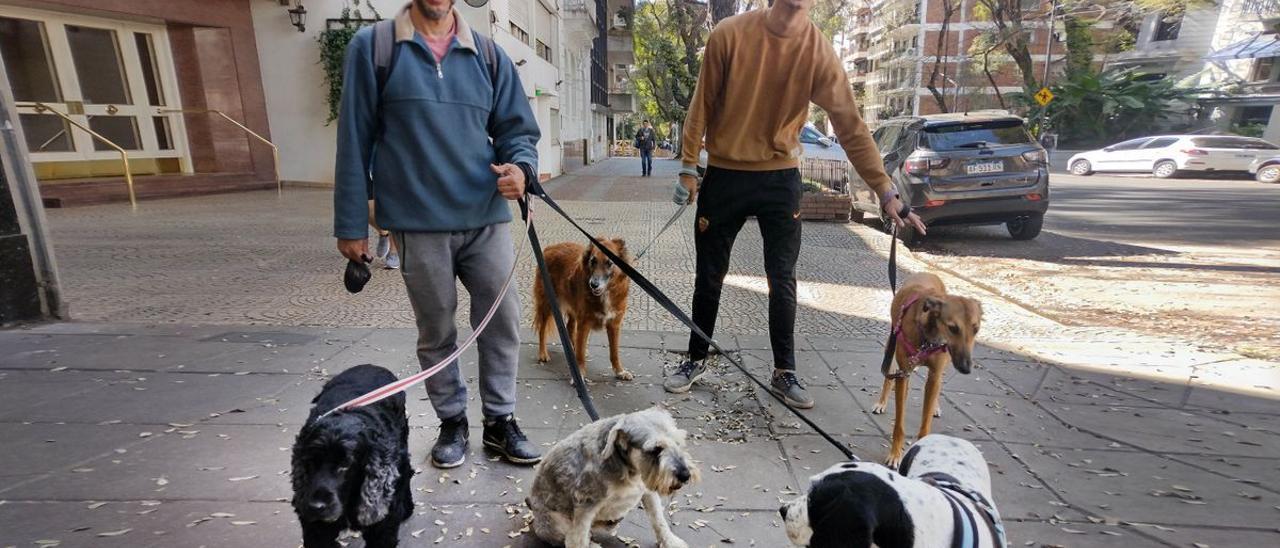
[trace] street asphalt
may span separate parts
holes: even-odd
[[[355,364],[377,363],[405,376],[417,368],[409,313],[397,273],[380,270],[363,294],[346,295],[339,280],[341,266],[329,236],[329,193],[318,190],[287,189],[284,195],[258,193],[144,202],[137,212],[111,205],[48,212],[73,321],[0,330],[0,546],[296,546],[300,532],[289,507],[288,450],[311,399],[327,377]],[[1185,342],[1118,329],[1065,325],[944,271],[949,289],[981,299],[986,312],[973,375],[949,374],[935,431],[974,440],[986,457],[1012,546],[1263,546],[1280,544],[1280,431],[1276,364],[1198,348]],[[635,294],[625,325],[622,358],[638,380],[622,384],[609,377],[603,336],[593,337],[589,367],[597,405],[605,415],[664,404],[691,435],[691,451],[703,468],[703,482],[675,495],[669,508],[676,532],[693,546],[785,546],[776,508],[840,455],[723,363],[685,396],[663,393],[661,379],[687,342],[687,334],[647,298]],[[867,413],[879,389],[878,369],[889,299],[884,269],[885,236],[863,225],[805,224],[798,321],[798,370],[819,403],[810,416],[867,461],[883,459],[892,418]],[[464,467],[442,474],[425,463],[437,422],[417,386],[409,394],[416,514],[401,530],[403,545],[539,546],[524,530],[530,470],[496,462],[477,449]],[[654,179],[635,178],[639,161],[615,159],[561,177],[547,186],[575,217],[602,233],[625,236],[634,249],[651,239],[675,209],[668,201],[675,162],[659,162]],[[748,224],[735,250],[717,338],[759,375],[770,370],[759,234]],[[521,352],[519,415],[532,439],[546,446],[585,423],[559,356],[540,366],[527,328]],[[692,211],[685,226],[668,231],[638,267],[683,306],[689,301]],[[608,547],[655,544],[642,512],[634,512]],[[537,213],[544,242],[579,239],[544,206]],[[525,254],[519,276],[527,316],[532,271]],[[930,268],[911,252],[899,257],[905,272]],[[919,386],[914,382],[907,432],[919,419]],[[475,380],[475,350],[460,359],[466,375]]]
[[[1106,325],[1184,338],[1204,346],[1225,349],[1258,358],[1280,360],[1280,255],[1280,187],[1238,177],[1158,179],[1145,175],[1097,174],[1085,177],[1054,173],[1051,179],[1051,205],[1041,237],[1025,243],[1011,240],[1003,226],[934,229],[917,249],[916,258],[998,292],[1004,297],[1069,325]]]

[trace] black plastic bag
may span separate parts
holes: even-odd
[[[349,260],[344,276],[344,284],[347,290],[352,294],[359,293],[371,278],[371,272],[366,263]]]

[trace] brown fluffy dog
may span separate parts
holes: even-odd
[[[630,280],[616,268],[608,258],[594,246],[586,246],[565,241],[548,247],[544,251],[547,266],[570,334],[581,373],[586,379],[586,347],[590,333],[602,329],[606,331],[610,348],[610,359],[615,377],[621,380],[632,380],[635,375],[623,368],[619,356],[619,339],[621,326],[627,307]],[[547,337],[554,328],[554,321],[543,288],[540,271],[535,277],[533,292],[535,314],[533,326],[539,340],[539,362],[548,362],[550,358],[546,345]],[[596,238],[616,255],[626,260],[631,260],[624,240]]]
[[[901,461],[904,446],[906,402],[910,378],[916,367],[925,366],[929,371],[926,384],[921,425],[916,440],[930,434],[932,418],[939,415],[938,402],[946,367],[949,362],[963,375],[971,371],[973,348],[982,317],[982,305],[974,299],[947,294],[944,284],[938,276],[928,273],[917,273],[907,278],[893,299],[891,311],[892,325],[898,330],[895,352],[897,371],[904,373],[899,377],[885,379],[879,401],[871,411],[876,415],[886,411],[891,385],[895,395],[895,417],[891,448],[885,463],[895,469]]]

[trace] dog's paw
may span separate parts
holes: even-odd
[[[615,374],[616,379],[623,381],[630,381],[634,380],[635,376],[631,371],[625,369]]]
[[[897,454],[891,454],[885,459],[884,464],[887,467],[891,469],[897,470],[901,462],[902,458],[901,452]]]
[[[661,540],[659,543],[659,548],[688,548],[688,543],[679,538],[672,535],[667,538]]]
[[[872,408],[871,411],[872,414],[884,414],[886,411],[887,405],[882,403],[877,402]]]
[[[540,353],[537,359],[538,363],[549,363],[550,359],[549,353],[545,352]]]
[[[933,417],[936,418],[941,418],[942,416],[940,405],[936,406],[933,413]]]

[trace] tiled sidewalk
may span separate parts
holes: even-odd
[[[65,323],[0,333],[0,437],[6,440],[0,468],[0,546],[31,546],[44,539],[66,546],[294,546],[300,540],[289,505],[288,448],[324,376],[358,363],[377,362],[405,375],[414,371],[413,332],[402,329],[244,327]],[[1280,496],[1280,434],[1274,402],[1184,386],[1073,372],[982,347],[973,376],[950,375],[937,431],[971,439],[980,446],[992,469],[996,495],[1013,545],[1112,546],[1266,546],[1280,542],[1275,523]],[[671,396],[660,390],[662,367],[684,343],[684,333],[628,331],[623,359],[639,378],[624,384],[609,379],[602,336],[592,348],[592,390],[601,413],[612,414],[659,404],[669,407],[693,437],[692,454],[701,461],[704,480],[675,497],[670,508],[677,532],[693,546],[784,546],[786,540],[775,511],[780,499],[789,498],[808,476],[840,460],[840,455],[724,365],[687,395]],[[417,512],[401,531],[405,545],[538,546],[521,528],[530,470],[492,461],[477,449],[468,464],[445,475],[424,462],[437,423],[419,387],[410,392],[411,450],[420,470],[413,483]],[[805,336],[799,340],[800,370],[820,404],[809,415],[867,459],[882,459],[891,418],[867,414],[877,388],[878,340]],[[526,341],[522,353],[520,415],[531,438],[547,445],[586,421],[557,356],[549,365],[534,365],[534,347]],[[755,372],[767,372],[764,336],[723,337]],[[634,513],[621,532],[644,547],[654,545],[642,512]],[[464,355],[463,366],[474,376],[475,353]]]

